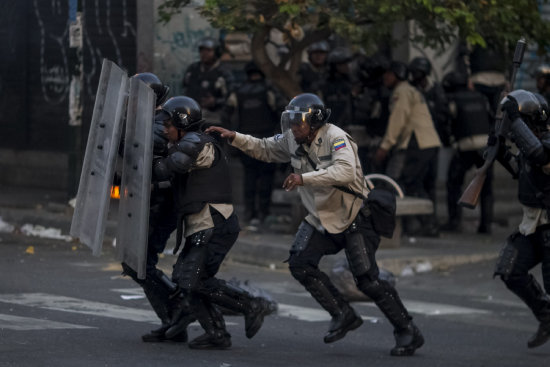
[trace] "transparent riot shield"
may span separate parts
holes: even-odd
[[[150,191],[151,191],[151,179],[153,140],[153,127],[155,95],[152,89],[136,78],[131,78],[130,83],[130,89],[128,101],[125,136],[120,200],[118,217],[117,238],[117,253],[119,261],[124,262],[137,272],[139,278],[144,280],[145,274],[147,247]]]
[[[80,180],[76,199],[76,203],[71,225],[70,234],[92,249],[94,255],[99,256],[101,252],[110,200],[110,195],[116,161],[127,100],[128,92],[128,78],[126,72],[111,61],[104,58],[97,92]]]

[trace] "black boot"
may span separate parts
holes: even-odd
[[[542,345],[547,342],[550,338],[550,321],[546,321],[548,322],[542,322],[540,323],[537,331],[528,341],[528,348],[534,348]]]
[[[146,279],[139,279],[136,272],[129,266],[125,263],[122,263],[123,275],[128,275],[143,288],[145,295],[162,324],[160,328],[153,330],[146,334],[142,335],[143,342],[161,342],[169,340],[176,342],[187,342],[187,334],[185,329],[179,333],[174,334],[169,337],[165,335],[166,330],[171,326],[171,321],[173,309],[173,301],[178,292],[177,287],[163,272],[157,269],[146,274]]]
[[[419,329],[411,321],[409,325],[406,329],[398,330],[394,330],[394,335],[396,342],[395,347],[391,349],[390,354],[393,356],[410,356],[414,354],[415,350],[421,347],[424,343],[424,339]]]
[[[196,299],[195,314],[201,326],[205,330],[205,334],[202,335],[189,342],[189,348],[194,349],[227,349],[231,347],[231,335],[227,332],[222,314],[209,301],[205,300]]]
[[[329,330],[324,338],[324,343],[331,343],[339,340],[345,337],[346,333],[356,329],[362,325],[363,321],[361,317],[357,315],[353,308],[347,304],[338,314],[333,316],[330,325]]]
[[[527,276],[510,277],[504,280],[507,287],[521,299],[522,299],[531,310],[539,322],[539,327],[536,333],[529,339],[527,344],[528,348],[535,348],[547,342],[550,338],[550,298],[544,292],[534,277],[530,274],[526,275]]]

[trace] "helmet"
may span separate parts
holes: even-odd
[[[160,106],[167,98],[170,90],[169,86],[163,85],[159,78],[155,74],[148,72],[140,73],[134,75],[133,77],[139,79],[151,88],[155,92],[156,98],[156,107]]]
[[[217,58],[221,57],[221,49],[220,42],[216,39],[212,37],[204,37],[199,40],[197,47],[199,49],[204,48],[213,49]]]
[[[431,72],[432,67],[431,63],[427,58],[423,57],[416,57],[409,63],[408,68],[411,73],[415,73],[419,72],[424,74],[426,76],[430,74]]]
[[[337,47],[329,53],[328,58],[328,60],[327,60],[329,64],[341,64],[350,62],[352,60],[352,56],[350,51],[348,48],[342,47]]]
[[[379,82],[382,75],[389,67],[389,62],[387,58],[382,54],[378,53],[368,57],[360,56],[358,64],[358,74],[361,81],[367,85],[374,85]]]
[[[162,106],[162,110],[171,120],[174,127],[184,130],[191,130],[203,121],[201,109],[198,103],[192,98],[184,96],[179,96],[168,99]]]
[[[547,118],[547,113],[544,108],[539,99],[534,93],[525,90],[519,89],[511,92],[501,101],[501,105],[505,103],[508,99],[508,95],[512,97],[516,100],[519,107],[519,111],[526,123],[531,127],[535,125],[539,125],[546,122]]]
[[[291,125],[296,124],[300,124],[307,121],[312,128],[318,128],[327,122],[330,115],[330,109],[325,107],[324,103],[317,95],[310,93],[304,93],[296,96],[291,100],[285,110],[281,115],[281,129],[283,133],[290,128]]]
[[[323,40],[323,41],[316,42],[310,45],[307,49],[307,53],[309,54],[313,52],[326,52],[326,53],[330,52],[330,47],[328,43],[328,42]]]
[[[466,87],[468,84],[468,79],[466,74],[455,71],[453,71],[446,74],[443,78],[442,82],[442,86],[446,92],[451,92],[461,87]]]
[[[407,79],[408,75],[408,69],[406,64],[402,62],[396,61],[392,61],[389,65],[389,69],[388,70],[394,73],[397,78],[402,81]]]
[[[550,80],[550,65],[546,64],[544,64],[539,66],[538,66],[533,74],[533,77],[537,79],[541,77],[545,77],[546,79]]]

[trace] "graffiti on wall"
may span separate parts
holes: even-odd
[[[156,23],[155,32],[155,42],[154,69],[164,83],[169,85],[173,95],[180,94],[182,89],[182,81],[185,70],[192,62],[198,61],[198,51],[196,46],[201,38],[208,36],[212,36],[217,37],[217,31],[212,28],[207,21],[199,16],[197,12],[192,9],[188,9],[183,13],[176,16],[166,25]]]
[[[44,100],[51,104],[59,104],[67,99],[69,88],[69,68],[67,54],[67,46],[68,24],[60,28],[58,23],[48,20],[67,15],[67,1],[51,0],[49,6],[39,5],[37,0],[33,0],[33,10],[36,17],[40,35],[39,46],[40,75],[41,89]]]

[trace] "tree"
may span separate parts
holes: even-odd
[[[520,37],[525,37],[528,42],[537,44],[540,53],[545,53],[550,41],[550,24],[542,19],[538,7],[542,1],[532,0],[394,0],[390,1],[370,0],[250,0],[246,2],[239,0],[206,0],[200,5],[191,5],[190,0],[167,0],[158,8],[160,21],[167,22],[185,6],[196,6],[201,14],[216,28],[249,33],[252,37],[251,46],[253,58],[265,74],[270,79],[289,97],[300,92],[295,76],[304,49],[313,42],[323,39],[334,32],[349,41],[351,45],[359,46],[370,52],[383,42],[394,44],[404,41],[392,38],[395,23],[414,21],[416,31],[409,34],[409,41],[427,47],[442,49],[458,38],[471,46],[486,46],[488,42],[513,46]],[[277,65],[270,59],[266,50],[270,34],[274,29],[282,32],[289,52],[281,57]]]

